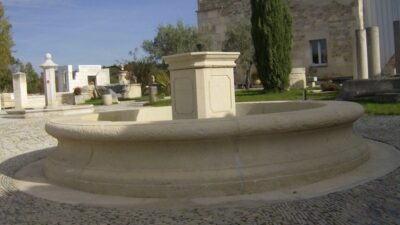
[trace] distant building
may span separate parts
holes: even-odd
[[[97,86],[104,86],[110,84],[110,73],[109,69],[103,69],[101,65],[79,65],[77,70],[73,70],[73,65],[68,65],[66,66],[59,66],[56,72],[57,86],[57,92],[72,92],[77,87],[81,87],[86,86],[92,83]]]
[[[294,42],[292,54],[293,68],[306,67],[307,75],[312,76],[336,78],[341,77],[355,77],[357,73],[356,42],[355,31],[364,23],[366,27],[379,26],[380,32],[381,62],[382,72],[390,75],[394,70],[394,44],[393,21],[400,20],[400,0],[288,0],[293,18],[293,28]],[[216,49],[222,49],[226,31],[240,19],[250,19],[251,12],[250,7],[250,0],[198,0],[198,27],[210,29],[215,41]]]

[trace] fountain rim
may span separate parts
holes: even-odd
[[[319,105],[319,107],[307,109],[274,113],[260,114],[232,117],[203,119],[175,120],[148,122],[132,121],[92,121],[84,120],[83,116],[79,116],[52,120],[46,124],[46,131],[53,136],[68,139],[88,141],[175,141],[189,139],[209,139],[227,137],[236,137],[249,135],[266,134],[278,134],[311,130],[319,128],[341,126],[345,124],[351,124],[361,117],[364,112],[362,106],[356,103],[349,102],[329,101],[282,101],[278,102],[262,102],[240,103],[238,104],[262,104],[285,103],[299,103]]]

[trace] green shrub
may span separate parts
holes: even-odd
[[[157,96],[159,100],[163,100],[166,96],[165,93],[161,92],[160,91],[157,95]]]
[[[336,91],[340,90],[340,86],[337,84],[333,83],[329,81],[327,82],[325,82],[321,83],[321,89],[323,92],[330,91]]]
[[[170,96],[171,90],[170,77],[167,71],[163,70],[159,70],[153,73],[153,74],[155,77],[156,83],[158,83],[160,87],[160,92],[166,94],[164,95]]]

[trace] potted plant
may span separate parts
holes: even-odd
[[[81,87],[78,87],[74,88],[73,95],[74,93],[74,103],[75,105],[84,104],[85,102],[84,96],[82,94],[82,89]]]

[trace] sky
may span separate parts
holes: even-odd
[[[39,73],[39,67],[44,61],[44,55],[48,52],[53,55],[53,61],[60,65],[102,65],[111,65],[118,62],[131,59],[129,52],[137,48],[141,49],[142,41],[148,39],[153,39],[156,34],[157,27],[161,24],[175,24],[179,19],[189,25],[196,25],[197,21],[196,11],[197,7],[197,0],[1,0],[5,7],[5,12],[13,27],[12,34],[15,44],[13,56],[25,62],[31,62]],[[143,51],[139,50],[139,56],[143,56]]]

